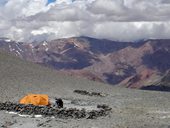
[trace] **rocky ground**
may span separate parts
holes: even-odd
[[[10,103],[1,103],[0,106],[1,111],[0,112],[0,126],[6,128],[57,128],[55,127],[64,128],[104,128],[102,127],[109,128],[170,128],[170,107],[169,109],[170,101],[170,97],[169,93],[152,92],[132,90],[128,90],[119,88],[111,89],[105,89],[108,95],[104,97],[84,95],[72,93],[72,96],[63,98],[64,104],[64,108],[59,110],[48,107],[43,107],[27,106]],[[110,107],[105,106],[101,106],[97,104],[106,104]],[[30,108],[25,110],[23,107]],[[108,92],[113,92],[109,95]],[[19,106],[21,108],[15,108]]]
[[[5,111],[0,111],[0,127],[5,128],[170,128],[170,92],[163,92],[147,91],[130,89],[112,86],[96,82],[89,81],[86,79],[79,79],[60,74],[55,71],[34,64],[19,60],[19,59],[9,55],[0,52],[0,102],[3,103],[9,101],[13,103],[17,103],[22,97],[29,93],[41,94],[45,94],[49,95],[51,103],[55,97],[63,99],[64,103],[64,106],[67,110],[71,108],[75,108],[79,110],[86,109],[84,110],[88,113],[93,110],[98,111],[97,105],[105,104],[111,108],[110,113],[106,116],[101,116],[97,118],[93,119],[81,118],[82,119],[69,118],[65,119],[61,118],[56,118],[48,116],[45,117],[40,115],[33,116],[25,115],[17,113]]]

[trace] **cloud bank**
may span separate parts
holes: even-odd
[[[142,39],[155,38],[164,38],[162,39],[170,38],[170,15],[170,0],[151,0],[153,1],[145,0],[56,0],[56,2],[47,5],[48,1],[46,0],[2,0],[0,3],[0,37],[6,37],[10,38],[14,40],[30,42],[35,41],[50,40],[59,38],[63,38],[77,36],[88,36],[98,38],[103,38],[112,40],[125,41],[133,41]]]

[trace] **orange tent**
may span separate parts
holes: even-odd
[[[19,101],[21,105],[22,104],[32,104],[37,106],[38,105],[45,105],[45,106],[49,105],[49,99],[48,95],[42,94],[29,94],[24,97]]]

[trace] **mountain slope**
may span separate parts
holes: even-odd
[[[89,81],[85,79],[77,79],[73,77],[68,76],[50,69],[46,68],[36,64],[34,64],[31,62],[24,61],[14,56],[12,56],[4,52],[0,51],[0,86],[1,90],[0,93],[1,95],[0,99],[1,101],[17,99],[24,95],[28,93],[45,93],[49,94],[53,92],[57,92],[55,96],[65,96],[69,95],[70,92],[74,91],[70,89],[74,87],[78,89],[81,88],[86,88],[90,89],[94,88],[94,89],[99,86],[105,86],[105,85],[98,83]],[[80,85],[84,85],[82,86],[80,88]]]
[[[87,78],[91,80],[98,81],[115,85],[119,85],[131,88],[140,88],[144,86],[153,84],[158,81],[165,73],[170,67],[170,40],[166,39],[145,40],[138,42],[118,42],[107,40],[96,39],[87,37],[75,37],[71,38],[59,39],[50,41],[46,41],[39,43],[32,43],[28,44],[11,41],[0,41],[0,47],[11,53],[16,55],[23,59],[31,61],[52,68],[70,75]]]
[[[144,86],[140,89],[146,90],[161,91],[168,91],[169,93],[170,89],[170,71],[168,70],[167,72],[154,83],[150,85],[146,86]]]

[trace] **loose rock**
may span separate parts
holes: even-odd
[[[74,93],[77,93],[82,95],[95,96],[104,97],[106,95],[101,94],[103,93],[95,92],[90,92],[83,90],[74,90]]]
[[[71,108],[67,109],[68,108],[64,108],[58,109],[60,108],[55,108],[47,106],[40,106],[28,105],[18,104],[10,102],[6,102],[4,103],[0,103],[0,110],[2,110],[16,112],[19,114],[26,115],[32,115],[34,118],[34,115],[41,115],[45,117],[52,117],[52,116],[56,118],[69,119],[69,118],[74,119],[79,119],[84,118],[91,119],[95,119],[102,116],[107,116],[111,111],[110,112],[111,108],[109,106],[105,105],[97,105],[97,107],[99,110],[86,111],[85,109],[80,110],[75,108]]]

